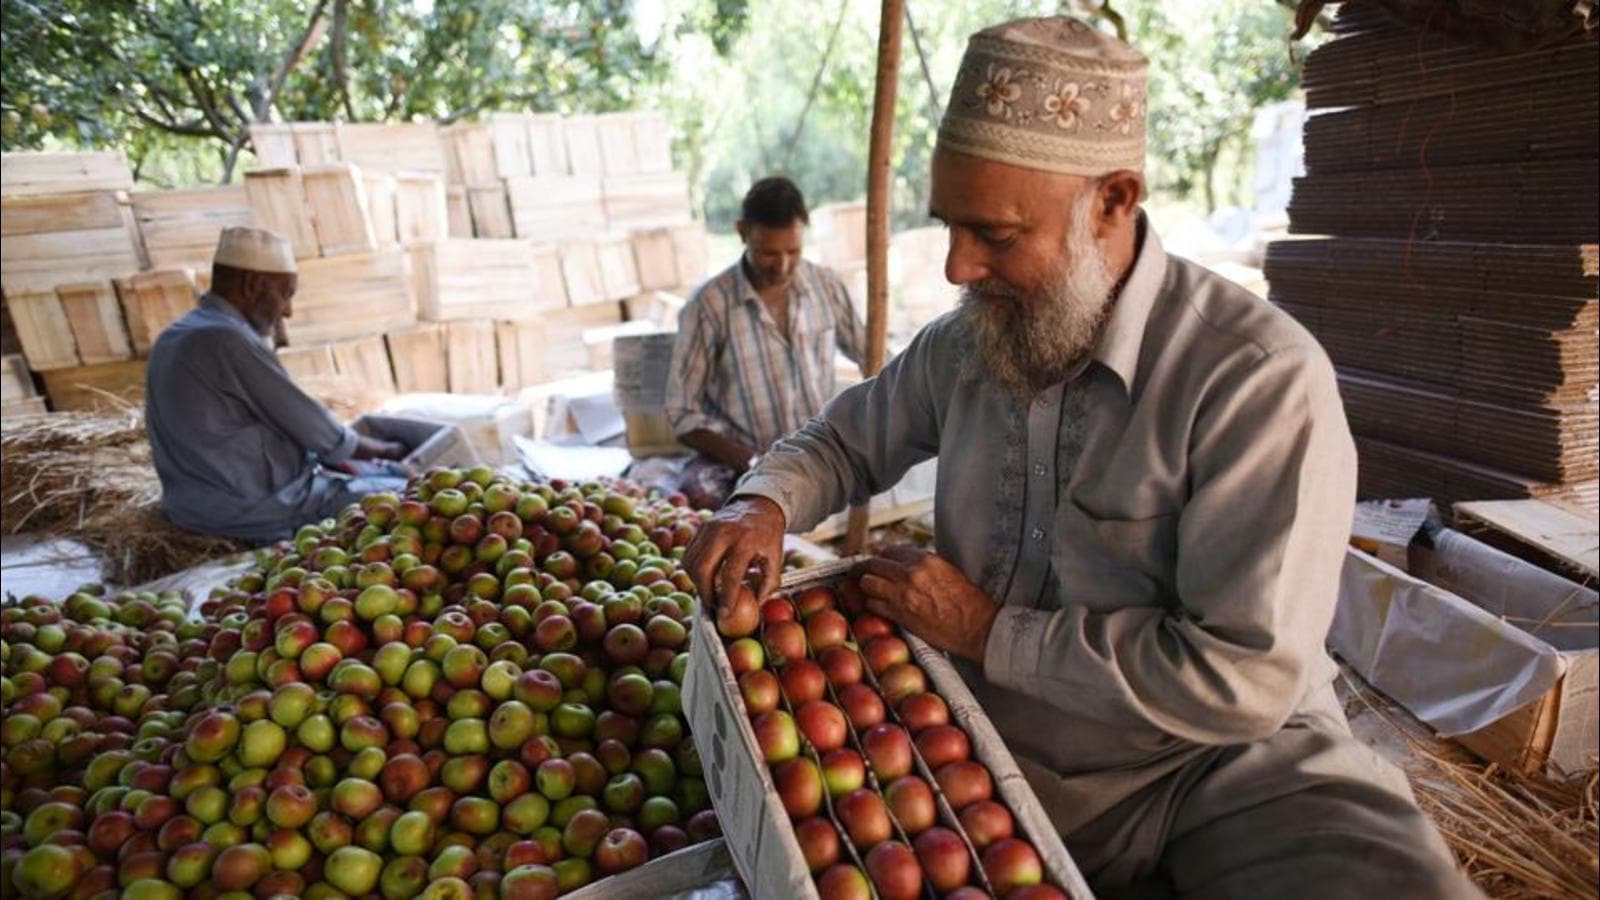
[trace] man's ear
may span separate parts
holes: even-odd
[[[1119,170],[1101,177],[1098,189],[1098,215],[1102,232],[1119,230],[1129,226],[1137,218],[1139,205],[1144,193],[1144,182],[1141,174],[1131,170]]]
[[[742,243],[748,244],[748,225],[744,220],[740,219],[735,222],[736,231],[740,238]]]

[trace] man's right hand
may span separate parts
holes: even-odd
[[[714,619],[720,600],[732,601],[752,562],[758,563],[762,570],[762,581],[756,593],[758,600],[763,600],[777,588],[782,574],[782,542],[786,524],[783,512],[773,501],[764,497],[746,496],[733,499],[703,525],[684,555],[683,564],[698,588],[705,612]]]

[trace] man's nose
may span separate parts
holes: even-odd
[[[959,229],[951,228],[944,275],[951,284],[959,286],[981,280],[990,274],[985,254],[972,238]]]

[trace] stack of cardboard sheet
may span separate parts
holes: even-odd
[[[1278,242],[1268,248],[1266,267],[1273,300],[1309,327],[1332,357],[1361,455],[1361,493],[1368,497],[1430,495],[1442,501],[1549,496],[1594,505],[1600,432],[1597,324],[1600,224],[1596,131],[1600,123],[1600,73],[1595,42],[1569,38],[1534,50],[1502,51],[1395,24],[1371,3],[1347,2],[1335,22],[1339,36],[1308,56],[1303,81],[1313,114],[1305,128],[1307,175],[1297,180],[1290,210],[1291,232],[1316,238]]]

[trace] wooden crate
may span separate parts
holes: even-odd
[[[614,299],[606,296],[603,277],[595,243],[591,241],[568,241],[559,245],[560,260],[569,304],[575,307]]]
[[[449,240],[414,246],[411,251],[413,277],[421,318],[430,321],[489,318],[507,319],[524,318],[543,310],[564,308],[568,301],[556,248],[520,240]]]
[[[638,174],[664,174],[672,171],[671,132],[665,116],[657,112],[641,112],[636,114],[633,123],[633,134]]]
[[[634,231],[631,235],[631,242],[638,282],[642,290],[653,290],[673,288],[681,284],[677,271],[677,256],[671,230],[666,228],[657,228]]]
[[[387,333],[385,337],[396,388],[401,393],[424,392],[445,392],[449,390],[446,326],[438,323],[422,322],[409,328]]]
[[[352,379],[371,389],[388,394],[396,393],[396,384],[386,343],[382,334],[333,343],[330,347],[337,373]]]
[[[691,206],[686,175],[678,171],[659,174],[643,174],[605,177],[602,186],[607,221],[612,230],[627,230],[682,223],[691,220]]]
[[[46,394],[53,409],[59,411],[102,409],[115,408],[122,404],[141,404],[144,397],[146,362],[143,358],[95,365],[53,370],[42,373]]]
[[[450,126],[444,131],[451,150],[451,157],[454,161],[455,179],[452,183],[460,186],[492,184],[501,177],[497,168],[492,126],[486,123],[466,123]]]
[[[448,239],[449,235],[449,215],[447,205],[447,196],[443,179],[436,174],[412,172],[397,174],[396,226],[399,242],[404,245]]]
[[[366,216],[372,226],[374,238],[378,248],[388,248],[400,243],[398,238],[396,205],[397,185],[395,177],[388,173],[364,170],[362,174],[366,203]]]
[[[49,410],[45,397],[36,396],[0,403],[0,419],[8,421],[20,418],[47,414]]]
[[[634,131],[637,117],[634,113],[613,113],[595,116],[596,132],[600,147],[602,164],[606,175],[633,175],[639,172]]]
[[[515,232],[508,204],[506,190],[502,182],[492,186],[482,187],[469,186],[466,190],[471,214],[474,235],[479,238],[504,239],[513,237]]]
[[[563,310],[543,313],[538,320],[545,344],[542,362],[546,379],[557,378],[576,372],[590,371],[590,353],[583,333],[616,325],[624,321],[622,304],[613,302],[600,302]]]
[[[703,223],[691,222],[669,227],[675,251],[679,287],[694,286],[705,280],[708,274],[708,262],[709,250],[706,232]]]
[[[296,160],[299,165],[317,165],[338,162],[341,158],[333,124],[321,122],[293,123],[291,129],[296,151]]]
[[[361,170],[351,163],[343,162],[301,168],[301,179],[321,255],[330,256],[369,252],[378,248],[373,226],[368,216],[368,206]]]
[[[533,114],[525,117],[529,149],[532,165],[532,175],[565,175],[571,172],[568,157],[563,117],[556,114]]]
[[[28,365],[36,372],[73,367],[80,363],[70,324],[58,295],[53,291],[7,292],[5,299],[12,325]]]
[[[199,291],[188,270],[165,270],[140,273],[117,281],[115,285],[133,351],[138,355],[147,355],[161,331],[196,307]]]
[[[426,172],[441,176],[447,172],[446,146],[438,125],[432,122],[398,123],[363,123],[353,124],[340,122],[334,126],[339,159],[367,168],[395,173],[405,171]]]
[[[562,123],[569,170],[573,175],[603,176],[605,171],[596,115],[591,115],[567,117]]]
[[[9,404],[35,397],[37,393],[31,375],[24,358],[21,354],[8,354],[0,357],[0,403]]]
[[[250,140],[256,159],[257,168],[275,168],[295,166],[299,163],[292,125],[287,124],[257,124],[249,127]]]
[[[638,294],[641,290],[640,278],[635,262],[632,244],[628,236],[622,234],[603,236],[595,240],[595,251],[601,277],[602,293],[606,299],[619,300]]]
[[[862,201],[827,204],[812,210],[810,215],[814,244],[820,261],[827,266],[845,267],[862,262],[866,257],[866,204]]]
[[[494,174],[497,179],[532,174],[533,170],[526,119],[525,115],[520,113],[497,113],[489,116],[486,123],[493,152]],[[467,185],[472,186],[476,183],[469,181]],[[483,185],[488,182],[475,182]]]
[[[496,336],[494,322],[486,320],[451,321],[446,327],[449,391],[453,393],[489,394],[498,393],[499,378]]]
[[[296,168],[260,169],[245,173],[245,187],[250,207],[259,226],[275,233],[289,241],[297,259],[307,259],[319,255],[318,237],[307,201],[300,170]]]
[[[300,381],[310,378],[322,378],[336,376],[338,372],[331,345],[326,344],[298,347],[281,347],[276,350],[276,355],[280,364],[293,380]]]
[[[108,281],[98,281],[58,286],[57,293],[70,326],[81,363],[88,365],[124,360],[134,356],[113,285]]]
[[[73,193],[0,198],[0,236],[4,237],[115,228],[121,227],[124,221],[120,194],[111,190]]]
[[[132,186],[132,174],[122,151],[97,152],[0,153],[0,195],[11,196],[129,190]]]
[[[228,227],[255,225],[255,218],[245,188],[240,185],[179,190],[134,192],[129,195],[133,214],[148,257],[150,267],[156,269],[184,268],[209,269],[222,230]]]
[[[449,186],[447,192],[448,237],[465,239],[473,237],[473,227],[470,207],[466,189],[460,186]]]
[[[500,385],[503,390],[513,392],[530,385],[541,383],[544,379],[545,334],[539,320],[519,320],[495,322],[500,374]]]
[[[135,222],[124,192],[93,191],[67,195],[7,197],[0,201],[0,286],[9,292],[49,292],[60,284],[121,277],[140,270],[145,264]]]
[[[510,206],[514,233],[519,237],[542,241],[554,241],[598,235],[606,230],[606,215],[599,178],[580,176],[555,175],[551,176],[523,176],[505,179],[505,190]]]
[[[299,290],[294,300],[294,316],[284,322],[290,344],[319,343],[366,336],[412,325],[416,321],[405,251],[398,249],[306,260],[299,265]]]

